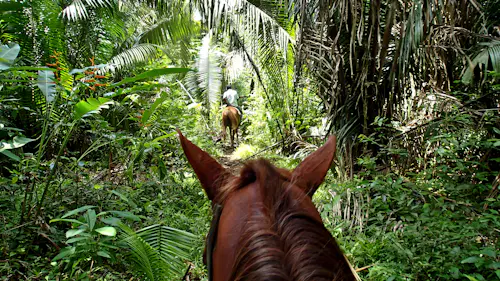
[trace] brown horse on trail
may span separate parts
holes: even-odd
[[[182,147],[189,162],[193,168],[214,208],[214,216],[207,240],[204,259],[207,265],[210,281],[315,281],[354,280],[358,278],[331,234],[324,226],[318,212],[312,202],[312,196],[324,179],[332,163],[336,147],[336,137],[330,137],[326,144],[308,157],[293,171],[277,168],[265,159],[248,162],[242,169],[239,176],[233,175],[208,154],[189,141],[178,131]]]
[[[238,109],[232,106],[228,106],[223,109],[222,116],[222,134],[223,140],[225,143],[226,137],[226,129],[229,128],[230,132],[231,146],[233,148],[235,135],[238,140],[238,129],[241,119],[241,117],[238,111]]]

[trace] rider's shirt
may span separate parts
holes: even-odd
[[[223,95],[223,99],[225,98],[227,101],[229,105],[233,106],[238,107],[238,100],[239,96],[237,92],[236,91],[232,89],[228,89]]]

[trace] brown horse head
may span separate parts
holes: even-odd
[[[234,144],[234,137],[238,138],[238,129],[240,124],[241,118],[237,108],[232,106],[228,106],[223,109],[222,114],[222,133],[223,139],[225,142],[226,134],[226,130],[228,127],[230,132],[231,146],[232,148]]]
[[[330,137],[326,144],[308,157],[292,171],[277,168],[264,159],[249,162],[244,166],[239,176],[234,176],[209,155],[188,140],[179,132],[181,143],[188,160],[196,173],[208,197],[215,206],[223,206],[221,213],[215,218],[218,222],[212,230],[217,238],[216,246],[208,251],[208,259],[213,261],[209,266],[210,280],[221,281],[232,281],[239,280],[254,281],[279,280],[288,281],[293,280],[300,281],[313,280],[317,281],[348,280],[356,280],[350,266],[330,232],[325,228],[318,212],[310,199],[324,179],[332,163],[336,147],[336,137]]]

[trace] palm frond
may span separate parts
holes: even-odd
[[[164,262],[166,262],[170,272],[181,273],[184,265],[184,261],[190,259],[190,252],[197,237],[190,233],[181,230],[160,225],[153,225],[137,231],[137,234],[153,247],[158,253]]]
[[[177,11],[172,11],[172,15],[166,16],[160,20],[155,20],[155,23],[148,27],[139,37],[138,41],[141,43],[148,43],[166,46],[164,49],[164,53],[168,55],[175,64],[180,57],[185,64],[191,61],[190,52],[192,38],[198,30],[195,23],[192,21],[188,12],[184,10],[179,10]]]
[[[246,60],[242,51],[232,51],[224,57],[224,62],[225,66],[223,69],[224,75],[230,84],[237,80],[246,69],[251,69],[251,66],[247,60]]]
[[[141,34],[140,38],[141,42],[147,42],[157,44],[164,44],[181,40],[187,37],[192,37],[195,31],[195,22],[193,22],[188,8],[182,5],[180,6],[172,7],[168,14],[162,14],[161,12],[157,12],[157,16],[153,20],[154,22]]]
[[[478,66],[483,66],[487,68],[489,62],[491,62],[492,69],[496,72],[500,73],[500,40],[495,40],[495,41],[481,45],[483,48],[477,54],[466,68],[463,75],[462,80],[465,83],[469,83],[473,81],[474,75],[474,69]]]
[[[130,250],[129,258],[135,266],[137,273],[147,280],[171,280],[177,275],[182,274],[185,267],[184,261],[189,259],[192,246],[195,240],[195,236],[190,233],[160,225],[153,225],[142,229],[135,232],[121,223],[120,228],[124,231],[123,242]]]
[[[89,8],[94,8],[92,9],[101,8],[113,8],[115,0],[72,0],[74,1],[61,11],[63,18],[74,22],[80,20],[85,20],[89,18],[90,13]]]
[[[220,67],[220,55],[211,45],[211,33],[208,33],[203,39],[199,52],[199,56],[197,64],[198,74],[197,78],[204,97],[205,105],[208,109],[213,104],[219,101],[219,95],[221,91],[222,75],[222,71]]]
[[[156,58],[159,54],[158,50],[158,46],[151,44],[140,44],[128,49],[115,56],[107,63],[108,65],[105,70],[113,72],[126,68],[140,64],[146,63],[152,59]]]
[[[131,229],[121,223],[119,226],[124,232],[122,241],[129,250],[128,258],[134,266],[135,274],[149,281],[164,280],[168,273],[162,260],[157,251],[136,233]]]
[[[175,1],[167,0],[136,0],[135,3],[147,5],[146,6],[153,9],[162,15],[171,15],[173,11],[177,11],[181,8],[185,8],[188,3],[188,1],[182,0]]]
[[[279,25],[279,23],[264,11],[246,0],[199,0],[198,6],[206,21],[207,26],[211,29],[217,30],[224,26],[241,35],[247,35],[251,38],[258,38],[260,34],[269,34],[268,38],[281,48],[282,54],[286,54],[289,44],[293,45],[295,41],[285,29]],[[253,50],[256,48],[250,48]]]
[[[267,14],[271,17],[282,27],[286,30],[290,30],[295,22],[292,20],[293,10],[293,1],[285,0],[276,1],[274,0],[261,0],[257,1],[253,0],[249,0],[250,4],[251,3]]]

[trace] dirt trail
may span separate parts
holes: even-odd
[[[237,141],[235,141],[235,146],[233,149],[230,145],[229,137],[229,133],[225,142],[221,140],[217,144],[219,147],[220,145],[223,152],[223,155],[218,158],[218,162],[224,166],[226,168],[232,169],[234,171],[235,168],[237,168],[241,167],[243,163],[241,160],[235,159],[234,158],[232,154],[240,144],[242,144],[245,140],[246,139],[241,130],[238,134]]]
[[[218,162],[224,166],[226,168],[236,168],[240,165],[240,161],[232,159],[232,153],[234,152],[234,148],[229,147],[224,145],[222,148],[222,149],[224,153],[223,155],[219,157]]]

